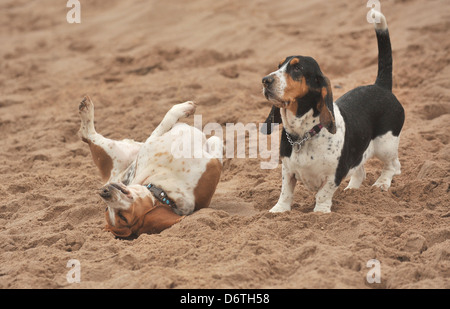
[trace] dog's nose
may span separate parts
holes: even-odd
[[[274,80],[273,76],[269,75],[269,76],[264,77],[262,80],[263,85],[266,87],[270,86],[274,81]]]
[[[107,199],[111,197],[111,191],[109,186],[104,186],[106,187],[102,187],[99,191],[99,194],[102,198]]]

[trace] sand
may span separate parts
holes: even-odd
[[[275,214],[267,212],[277,201],[281,185],[281,166],[265,170],[260,168],[261,158],[225,158],[222,177],[209,208],[197,212],[158,235],[144,235],[132,240],[120,240],[104,230],[104,204],[95,191],[103,185],[88,148],[77,136],[79,126],[78,103],[88,93],[96,105],[96,130],[109,138],[145,140],[173,104],[192,99],[198,103],[197,113],[203,117],[203,123],[262,123],[271,109],[262,94],[261,78],[276,69],[278,62],[288,55],[308,55],[314,57],[331,81],[335,99],[354,87],[374,82],[377,70],[377,49],[373,26],[366,21],[367,10],[364,1],[233,1],[198,0],[194,1],[82,1],[80,24],[67,24],[65,1],[7,1],[0,3],[0,254],[0,288],[369,288],[450,288],[450,132],[450,1],[382,1],[381,11],[387,16],[393,49],[394,67],[394,92],[405,108],[406,118],[399,149],[402,174],[395,177],[390,192],[382,192],[372,187],[380,172],[382,163],[374,158],[366,164],[367,178],[360,189],[345,193],[346,180],[336,192],[331,215],[313,213],[315,195],[298,182],[292,212]],[[366,276],[371,269],[366,263],[373,258],[380,261],[380,283],[368,283]],[[67,261],[77,259],[80,263],[80,283],[69,283]]]

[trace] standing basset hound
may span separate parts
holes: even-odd
[[[119,237],[138,236],[143,233],[158,233],[178,222],[185,216],[196,210],[209,206],[219,180],[222,168],[223,141],[215,136],[208,138],[199,130],[184,123],[177,123],[179,119],[194,114],[196,106],[190,101],[173,106],[156,129],[144,143],[137,142],[127,139],[119,141],[108,139],[97,133],[94,127],[94,105],[89,97],[85,97],[79,106],[81,125],[79,132],[81,139],[89,145],[94,162],[100,170],[101,177],[106,183],[100,190],[99,194],[106,203],[106,229]],[[183,145],[186,141],[193,143],[194,136],[201,138],[202,154],[194,157],[174,155],[174,145]]]
[[[379,23],[374,23],[378,46],[378,73],[375,84],[356,88],[346,93],[334,103],[329,80],[321,71],[316,61],[310,57],[294,56],[288,57],[279,64],[279,69],[262,79],[264,96],[274,105],[267,119],[267,134],[271,134],[270,123],[282,123],[283,127],[280,148],[282,164],[282,183],[281,194],[277,203],[270,211],[275,212],[290,211],[296,182],[300,179],[309,190],[317,191],[314,212],[330,212],[334,193],[344,178],[352,176],[346,189],[359,188],[365,178],[364,163],[374,155],[384,163],[382,173],[374,185],[386,192],[390,186],[393,176],[400,174],[400,163],[398,159],[399,136],[405,119],[404,110],[392,92],[392,54],[389,34],[385,17],[379,12],[372,9],[371,14]]]

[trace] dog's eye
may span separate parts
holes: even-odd
[[[296,72],[300,72],[301,70],[301,68],[299,64],[295,64],[293,67],[293,70]]]
[[[118,212],[118,214],[119,218],[120,218],[127,223],[128,223],[127,219],[121,214],[123,213]]]

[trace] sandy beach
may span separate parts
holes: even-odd
[[[0,5],[0,288],[111,288],[240,289],[355,288],[359,289],[450,288],[450,1],[381,0],[381,10],[387,18],[393,51],[393,91],[405,109],[406,117],[398,150],[403,173],[396,177],[387,193],[372,187],[383,167],[380,161],[371,158],[366,165],[367,177],[360,189],[343,192],[348,180],[344,181],[334,195],[332,214],[313,213],[315,196],[298,181],[292,211],[278,214],[268,213],[279,197],[281,185],[281,163],[275,169],[260,169],[261,158],[225,158],[222,176],[210,207],[196,212],[160,234],[144,235],[132,240],[120,240],[105,230],[104,203],[96,192],[103,184],[87,146],[77,135],[80,124],[77,105],[87,93],[96,105],[96,130],[108,138],[144,141],[173,104],[191,100],[198,104],[197,113],[205,123],[263,123],[271,107],[262,94],[261,78],[276,69],[279,61],[290,55],[313,56],[330,80],[335,100],[356,86],[374,83],[377,72],[377,43],[373,26],[366,21],[366,1],[230,0],[152,1],[81,1],[81,23],[67,23],[65,1],[44,0],[40,1],[4,0]],[[366,263],[373,258],[380,262],[381,283],[368,283],[366,276],[371,269]],[[77,259],[81,267],[80,283],[69,283],[67,261]],[[193,117],[185,121],[193,125]]]

